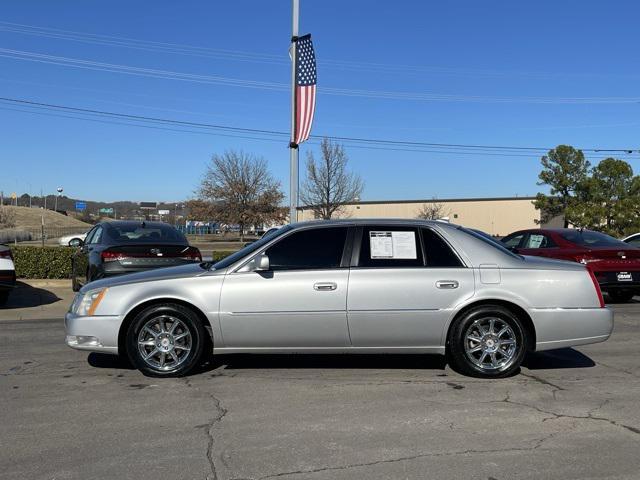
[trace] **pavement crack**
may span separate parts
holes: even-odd
[[[348,464],[340,466],[329,466],[310,469],[304,469],[293,471],[282,472],[261,477],[257,480],[265,480],[273,478],[279,478],[293,475],[310,474],[333,471],[341,471],[378,465],[385,464],[409,461],[422,458],[437,457],[444,457],[462,455],[480,454],[529,451],[538,448],[549,436],[542,439],[536,440],[534,445],[530,447],[519,447],[499,449],[481,450],[470,449],[461,451],[434,453],[425,453],[368,462]]]
[[[214,457],[213,449],[215,441],[213,433],[213,430],[218,423],[221,422],[228,412],[228,410],[222,406],[221,401],[211,393],[206,394],[210,397],[213,402],[215,409],[215,414],[207,424],[204,430],[207,436],[207,444],[206,455],[211,471],[211,476],[207,478],[213,480],[218,480],[218,474]],[[185,377],[184,379],[187,387],[194,388],[189,378]]]
[[[529,374],[522,372],[520,374],[525,377],[533,380],[543,385],[548,386],[552,388],[552,395],[555,401],[557,399],[556,395],[558,391],[565,391],[566,389],[549,381],[538,376],[533,374]]]

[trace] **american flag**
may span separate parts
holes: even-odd
[[[294,136],[293,143],[299,144],[305,141],[309,138],[314,115],[315,105],[317,73],[316,70],[316,60],[310,33],[298,38],[295,44],[296,51],[295,58],[296,62],[295,69],[295,121]]]

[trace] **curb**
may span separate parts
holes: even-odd
[[[35,288],[47,287],[60,288],[71,288],[71,279],[24,279],[18,278],[16,282],[22,283]],[[19,283],[16,287],[20,288]]]

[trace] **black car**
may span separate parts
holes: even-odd
[[[184,235],[170,225],[159,222],[113,221],[99,223],[89,231],[84,242],[77,239],[71,243],[79,247],[72,258],[72,289],[77,292],[85,283],[111,276],[202,261],[201,253],[197,248],[190,246]]]
[[[15,266],[14,265],[12,253],[9,247],[0,244],[0,306],[4,305],[7,302],[9,294],[15,286],[16,282]]]

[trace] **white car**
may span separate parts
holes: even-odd
[[[16,281],[15,268],[12,253],[9,247],[0,244],[0,306],[5,304],[11,291],[15,286]]]
[[[59,238],[58,243],[61,246],[72,246],[76,245],[80,243],[79,241],[84,242],[88,232],[79,233],[70,235],[63,236]]]

